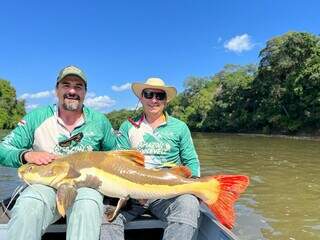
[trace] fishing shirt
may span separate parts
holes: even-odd
[[[184,122],[166,114],[166,121],[156,128],[154,129],[150,126],[144,117],[135,119],[135,124],[134,124],[127,120],[120,127],[117,139],[117,148],[122,149],[136,149],[144,154],[145,158],[145,168],[160,168],[181,165],[187,166],[191,171],[193,176],[200,177],[200,166],[197,153],[196,153],[190,131],[188,127]]]
[[[19,122],[17,127],[7,136],[0,142],[0,164],[11,167],[18,167],[22,165],[22,154],[27,151],[44,151],[58,155],[64,155],[76,152],[106,150],[111,150],[115,147],[116,141],[116,136],[109,121],[105,115],[87,107],[83,106],[83,119],[77,125],[71,133],[65,128],[62,120],[58,115],[58,107],[55,105],[50,106],[39,108],[29,113]],[[75,139],[64,144],[60,144],[71,138],[72,137]]]

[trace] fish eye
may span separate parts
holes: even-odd
[[[27,169],[27,171],[31,171],[33,168],[33,166],[29,166]]]

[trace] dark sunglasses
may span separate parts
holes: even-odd
[[[161,92],[145,91],[145,89],[142,93],[143,97],[146,99],[153,99],[155,97],[156,99],[161,101],[166,99],[166,94],[165,92]]]
[[[80,142],[83,137],[83,133],[81,132],[73,136],[66,140],[60,142],[57,144],[61,147],[69,147],[71,145],[72,141],[74,141],[78,143],[79,142]]]

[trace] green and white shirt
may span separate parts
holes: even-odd
[[[122,149],[136,149],[145,155],[145,168],[155,168],[170,167],[178,165],[186,165],[192,172],[192,176],[200,176],[200,166],[197,154],[194,147],[190,131],[187,125],[183,122],[166,114],[166,122],[162,124],[155,129],[153,129],[143,117],[135,120],[139,123],[138,124],[134,124],[127,120],[120,126],[119,133],[117,140],[117,148]]]
[[[116,141],[116,136],[108,119],[101,113],[86,107],[83,108],[83,120],[79,122],[72,132],[69,132],[64,126],[63,122],[58,116],[57,105],[39,108],[29,113],[20,121],[18,125],[9,135],[4,138],[0,144],[0,164],[11,167],[19,167],[21,164],[21,155],[26,151],[31,149],[35,151],[44,151],[60,155],[70,154],[75,152],[88,151],[111,150],[115,147]],[[59,143],[64,141],[78,134],[83,137],[77,141],[72,141],[66,146],[60,146]]]

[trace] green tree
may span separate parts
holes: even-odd
[[[16,126],[16,125],[25,113],[25,105],[24,101],[17,100],[16,96],[16,92],[14,88],[10,85],[10,82],[6,80],[0,79],[0,129],[10,129]]]
[[[189,127],[193,130],[203,130],[203,124],[207,117],[208,112],[211,108],[214,96],[216,85],[210,78],[189,77],[185,82],[185,90],[181,93],[168,105],[167,110],[169,113],[185,122],[187,122]]]
[[[313,127],[319,126],[316,119],[319,119],[319,99],[319,80],[319,37],[309,33],[297,32],[290,32],[279,37],[276,37],[268,41],[266,46],[260,53],[261,60],[259,65],[257,78],[254,81],[252,87],[254,91],[254,99],[257,109],[254,120],[257,128],[262,127],[266,130],[275,130],[287,132],[294,132],[306,128],[308,124],[313,124]]]
[[[245,65],[247,66],[233,65],[228,64],[224,68],[224,69],[214,76],[213,81],[217,83],[215,98],[213,100],[212,107],[208,113],[207,121],[205,121],[204,126],[208,129],[222,131],[244,131],[251,130],[251,124],[250,124],[253,112],[250,101],[251,84],[254,78],[257,69],[255,65]]]
[[[137,111],[133,110],[122,109],[122,110],[113,111],[109,113],[106,114],[106,115],[110,121],[114,129],[118,130],[120,126],[126,119],[127,121],[128,117],[134,118],[140,114],[142,113],[142,109],[138,109]]]

